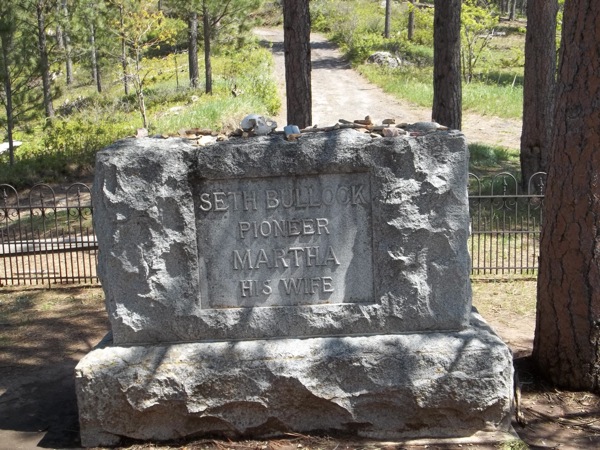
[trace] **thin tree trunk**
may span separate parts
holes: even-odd
[[[95,34],[95,27],[92,22],[90,25],[90,50],[91,68],[93,80],[97,88],[97,92],[102,92],[102,86],[101,82],[99,65],[97,53]]]
[[[135,65],[134,86],[136,91],[136,95],[138,100],[138,105],[142,118],[143,124],[143,128],[148,128],[147,111],[146,111],[144,91],[144,81],[140,74],[141,70],[140,63],[141,59],[140,50],[136,49],[135,61]]]
[[[284,46],[286,83],[287,117],[288,124],[304,128],[312,124],[311,59],[310,36],[309,0],[283,0],[284,22]]]
[[[127,50],[125,37],[124,26],[124,12],[123,5],[119,5],[119,15],[121,34],[121,56],[122,74],[124,90],[125,95],[128,96],[129,94],[128,69]]]
[[[58,50],[64,51],[64,45],[63,28],[60,21],[58,21],[56,28],[55,34],[55,38]],[[56,9],[57,17],[60,17],[62,14],[61,5],[60,3],[56,3]]]
[[[516,15],[516,0],[510,0],[509,5],[509,20],[511,21],[515,19]]]
[[[435,0],[434,21],[434,66],[433,81],[434,93],[432,119],[440,124],[455,129],[461,129],[462,113],[462,85],[460,57],[460,26],[461,0]]]
[[[2,47],[3,63],[2,67],[3,69],[4,89],[6,98],[5,105],[7,125],[7,137],[9,145],[9,164],[14,166],[14,150],[13,139],[14,119],[12,101],[12,87],[10,69],[10,55],[12,48],[12,36],[8,36],[3,33],[0,36],[0,43]]]
[[[541,370],[554,384],[568,389],[600,392],[600,185],[597,177],[600,164],[600,117],[597,110],[600,99],[600,60],[597,56],[600,28],[600,3],[596,0],[570,0],[565,3],[561,54],[552,140],[552,149],[549,166],[540,252],[536,329],[532,356]]]
[[[103,91],[102,84],[101,67],[99,61],[97,49],[96,50],[96,77],[95,75],[97,92],[100,93]]]
[[[45,23],[44,6],[43,2],[38,0],[36,4],[36,10],[38,29],[38,45],[40,69],[40,74],[42,79],[43,95],[43,100],[46,118],[51,118],[55,116],[51,93],[51,86],[49,70],[48,52],[46,34]]]
[[[188,60],[189,72],[190,88],[197,88],[199,79],[198,50],[198,16],[197,12],[193,12],[190,16],[188,23],[189,34],[188,49]]]
[[[384,35],[385,39],[390,37],[391,17],[391,1],[393,0],[386,0],[385,9],[385,22]]]
[[[523,97],[523,121],[520,156],[521,166],[522,186],[526,190],[530,177],[537,172],[547,171],[548,155],[550,151],[555,89],[556,57],[556,21],[558,9],[558,0],[530,0],[527,13],[528,18],[525,47],[524,92]]]
[[[415,25],[415,15],[414,11],[415,5],[418,1],[418,0],[414,1],[410,1],[410,8],[409,10],[407,31],[408,35],[407,37],[409,41],[412,41],[414,37]]]
[[[62,38],[63,48],[65,55],[66,85],[71,86],[74,80],[73,73],[73,64],[71,51],[71,47],[70,32],[69,27],[66,25],[62,31]],[[69,18],[68,5],[67,0],[62,0],[62,13],[64,17],[65,23],[68,24],[69,22]]]
[[[211,53],[210,30],[210,20],[208,8],[205,1],[203,4],[203,36],[204,50],[205,72],[205,90],[206,94],[212,94],[212,76]]]

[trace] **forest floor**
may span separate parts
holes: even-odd
[[[98,343],[109,329],[101,288],[79,287],[51,289],[0,288],[0,449],[79,448],[79,430],[73,373],[76,363]],[[432,442],[420,445],[401,443],[350,440],[296,435],[277,440],[233,442],[213,440],[169,445],[160,448],[259,449],[263,450],[322,449],[478,449],[589,449],[600,448],[600,397],[589,393],[560,391],[547,384],[530,362],[535,322],[535,281],[514,282],[474,283],[474,304],[512,350],[522,392],[521,410],[522,420],[513,422],[516,440],[508,443],[481,443],[476,440],[450,444]],[[430,111],[392,99],[351,70],[334,47],[321,36],[315,35],[313,41],[313,122],[323,126],[335,124],[340,118],[351,120],[370,115],[376,119],[394,118],[406,122],[430,121]],[[463,130],[470,141],[519,148],[520,122],[465,114]],[[277,77],[283,87],[282,32],[267,29],[257,31],[263,39],[273,43]],[[138,449],[156,448],[151,444],[132,444],[126,448]],[[285,122],[285,109],[277,119],[281,127]]]

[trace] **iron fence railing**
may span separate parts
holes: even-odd
[[[86,184],[77,183],[68,187],[65,192],[57,195],[53,188],[46,184],[38,184],[31,188],[28,195],[21,197],[15,188],[6,184],[0,184],[0,280],[0,285],[46,285],[74,283],[99,283],[96,274],[97,252],[97,244],[93,226],[90,190]]]
[[[533,175],[528,181],[526,189],[521,189],[516,177],[509,173],[502,173],[482,179],[470,173],[469,196],[471,227],[471,235],[469,243],[472,265],[472,276],[477,277],[502,277],[515,275],[529,277],[537,276],[544,193],[546,173],[540,172]]]
[[[98,283],[96,269],[98,248],[92,220],[93,211],[89,186],[76,182],[59,195],[47,184],[37,184],[22,199],[14,187],[0,183],[0,285],[22,285],[26,284],[47,285],[74,283]],[[537,273],[545,179],[545,173],[537,173],[530,179],[524,192],[520,187],[516,177],[508,173],[501,173],[494,176],[482,178],[470,173],[469,194],[471,235],[469,242],[473,278],[490,278],[519,276],[534,277]]]

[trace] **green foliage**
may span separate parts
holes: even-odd
[[[405,2],[395,2],[392,15],[391,38],[383,39],[383,29],[373,25],[384,19],[384,13],[379,2],[361,2],[357,0],[312,0],[311,5],[311,14],[314,29],[328,33],[329,38],[337,43],[354,66],[370,80],[392,94],[423,106],[431,107],[433,95],[432,78],[433,54],[433,8],[416,8]],[[502,36],[491,33],[498,25],[498,17],[494,9],[482,8],[484,3],[476,0],[463,1],[463,64],[466,79],[471,81],[463,87],[463,109],[509,118],[520,118],[522,114],[522,80],[524,57],[524,34],[517,29],[504,27]],[[410,64],[394,69],[379,67],[365,64],[366,57],[377,51],[389,51]],[[408,16],[411,9],[414,13],[416,26],[413,41],[407,41]]]
[[[503,147],[491,146],[483,144],[474,143],[469,145],[470,159],[470,165],[478,167],[490,167],[497,166],[503,162],[509,161],[512,156],[510,150]]]
[[[498,450],[529,450],[530,448],[527,443],[520,439],[516,439],[501,443],[498,447]],[[533,311],[529,311],[530,315],[535,313],[535,302],[533,302]],[[533,288],[532,291],[536,291]],[[519,314],[523,316],[523,313]],[[514,302],[517,303],[519,302]]]
[[[11,111],[14,125],[26,123],[39,117],[43,110],[41,91],[37,88],[40,83],[36,57],[38,49],[35,35],[27,31],[25,24],[25,11],[15,2],[9,1],[0,3],[0,106],[0,128],[3,132],[0,136],[8,133],[8,103],[12,103]]]
[[[225,54],[217,62],[214,69],[223,74],[222,77],[227,93],[237,89],[246,98],[250,92],[261,105],[260,109],[270,115],[275,115],[281,107],[277,86],[272,76],[273,66],[273,61],[269,50],[254,44],[245,48],[242,52],[236,51]]]
[[[461,14],[461,51],[463,75],[465,81],[470,82],[474,75],[475,69],[484,53],[488,48],[493,35],[494,27],[498,25],[499,19],[494,10],[479,6],[478,0],[465,0],[462,5]]]
[[[225,130],[237,127],[241,118],[250,113],[274,115],[280,107],[276,84],[272,77],[272,58],[270,52],[254,43],[248,43],[242,50],[224,49],[221,55],[214,58],[215,86],[213,95],[205,95],[196,90],[188,89],[187,54],[182,54],[144,60],[144,65],[155,74],[147,78],[145,96],[152,134],[176,134],[180,128],[205,127],[217,130]],[[11,167],[6,163],[6,156],[0,156],[0,182],[23,187],[42,181],[61,181],[72,180],[92,173],[96,152],[118,139],[134,135],[139,122],[136,106],[136,95],[123,96],[121,84],[113,82],[108,90],[99,95],[90,87],[80,87],[61,99],[62,106],[57,108],[58,118],[43,125],[31,122],[32,130],[30,134],[20,134],[17,138],[24,141],[24,145],[17,149],[15,166]],[[113,73],[118,77],[120,73],[117,68]]]
[[[413,4],[408,7],[413,11],[414,15],[415,28],[412,42],[420,45],[432,47],[433,45],[433,8],[427,8],[423,9],[415,7]]]
[[[384,50],[386,39],[381,34],[365,33],[366,34],[361,34],[355,37],[352,43],[352,46],[347,49],[346,56],[353,62],[358,63],[363,62],[373,53],[378,50]]]
[[[258,23],[262,26],[271,27],[281,26],[283,23],[283,14],[281,2],[277,0],[271,0],[269,1],[265,1],[260,9],[257,14],[257,19]]]
[[[4,163],[0,164],[0,181],[11,184],[18,188],[31,185],[42,180],[47,181],[61,181],[74,178],[79,178],[93,173],[96,152],[118,139],[132,134],[133,130],[131,126],[115,119],[115,117],[107,114],[97,122],[82,114],[73,119],[57,119],[48,123],[43,132],[43,140],[38,144],[30,142],[18,149],[17,159],[12,167]]]

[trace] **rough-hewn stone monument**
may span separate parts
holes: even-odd
[[[231,140],[199,149],[180,139],[142,139],[121,141],[98,154],[94,192],[94,218],[100,246],[99,268],[112,327],[112,339],[86,356],[75,369],[83,446],[116,445],[122,437],[163,440],[203,434],[233,437],[263,437],[288,432],[344,432],[373,438],[462,437],[481,430],[504,430],[509,426],[512,401],[512,364],[510,351],[471,308],[468,252],[467,148],[462,133],[437,131],[418,137],[373,138],[350,129],[323,133],[308,133],[292,143],[278,135]]]

